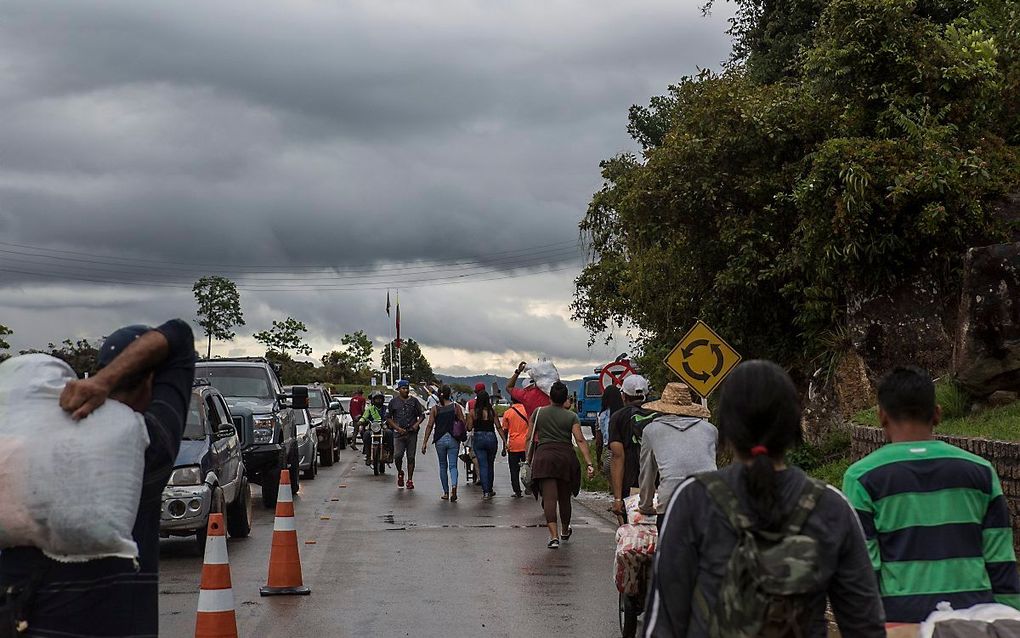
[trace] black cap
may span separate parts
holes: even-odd
[[[119,329],[106,338],[99,352],[98,357],[97,365],[100,369],[110,364],[125,349],[138,338],[153,329],[151,327],[143,325],[131,325]]]

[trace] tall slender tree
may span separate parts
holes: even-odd
[[[206,276],[194,283],[193,290],[198,306],[198,323],[203,328],[208,339],[207,350],[207,358],[211,358],[211,342],[214,337],[219,340],[232,340],[235,336],[233,327],[245,325],[240,304],[240,297],[235,282],[220,276]]]
[[[269,330],[257,332],[253,336],[255,340],[265,345],[271,351],[278,352],[286,355],[290,349],[299,354],[310,355],[313,349],[307,344],[303,342],[302,334],[307,332],[307,328],[304,323],[296,320],[288,316],[285,321],[279,322],[274,320]]]

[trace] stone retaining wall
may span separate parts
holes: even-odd
[[[986,459],[994,465],[1001,482],[1003,492],[1007,499],[1011,515],[1014,532],[1014,546],[1020,554],[1020,442],[1003,441],[942,435],[936,434],[935,438],[949,443]],[[851,435],[851,454],[855,461],[876,450],[887,442],[884,431],[878,428],[859,426],[852,426]]]

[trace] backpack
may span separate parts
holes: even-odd
[[[826,488],[824,483],[809,477],[797,503],[779,532],[768,532],[755,529],[751,518],[743,512],[735,491],[715,472],[701,474],[696,477],[706,488],[710,497],[724,513],[737,535],[737,542],[720,585],[716,607],[713,614],[699,586],[695,588],[695,600],[704,618],[709,621],[709,635],[714,638],[766,638],[804,635],[801,628],[808,624],[811,610],[807,602],[822,588],[818,579],[819,543],[814,538],[801,534],[801,530]]]

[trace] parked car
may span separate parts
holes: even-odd
[[[340,450],[345,448],[347,441],[341,426],[341,407],[338,401],[333,399],[326,388],[317,384],[308,386],[309,396],[309,411],[312,426],[317,429],[317,445],[319,457],[319,464],[323,466],[330,466],[340,458]]]
[[[228,404],[234,424],[239,432],[244,463],[250,481],[261,485],[263,505],[268,508],[275,507],[279,488],[280,472],[285,469],[289,470],[292,490],[295,494],[299,489],[299,460],[293,410],[307,408],[307,392],[303,386],[294,387],[292,393],[284,394],[275,369],[269,361],[260,357],[245,358],[228,358],[199,361],[196,365],[196,378],[205,379],[222,393]]]
[[[350,407],[351,397],[340,397],[337,399],[340,404],[340,417],[341,429],[344,434],[344,439],[345,443],[350,444],[356,443],[355,434],[355,429],[353,419],[350,413]]]
[[[308,410],[295,410],[294,414],[300,470],[303,472],[303,478],[310,480],[315,480],[318,470],[318,438],[317,433],[318,427],[311,425],[311,417]]]
[[[225,513],[227,532],[233,537],[246,537],[250,533],[253,517],[252,496],[242,457],[241,444],[229,410],[222,395],[205,381],[199,380],[193,390],[181,444],[169,482],[163,491],[160,530],[163,537],[195,535],[200,552],[204,551],[209,513],[214,512]]]

